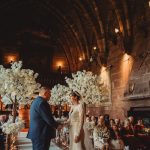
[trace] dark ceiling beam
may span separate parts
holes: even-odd
[[[76,71],[77,68],[76,65],[74,57],[74,55],[72,55],[71,47],[70,46],[70,41],[69,43],[68,39],[64,33],[63,37],[64,35],[64,38],[59,40],[63,42],[61,43],[64,43],[64,47],[66,48],[67,54],[69,52],[70,54],[69,59],[70,57],[69,62],[70,60],[71,69],[72,71]]]
[[[73,41],[70,39],[74,38],[74,36],[71,35],[70,37],[72,38],[65,39],[68,40],[68,39],[72,41],[68,41],[70,42],[67,41],[67,44],[69,43],[75,43],[75,40],[73,39]],[[68,58],[71,58],[70,61],[71,59],[70,63],[71,65],[72,60],[74,60],[73,54],[71,52],[71,57],[69,56],[66,57],[68,62]],[[42,28],[46,26],[43,24],[41,23],[43,22],[38,22],[38,23],[41,27],[41,25],[44,26],[41,28],[43,29],[45,28]],[[65,50],[65,54],[66,56],[66,52],[68,55],[68,51],[70,50],[68,47],[67,51],[67,53]],[[19,3],[21,4],[17,6],[23,6],[25,4],[21,3]],[[64,44],[66,44],[66,43],[65,43],[61,44],[64,46]],[[73,65],[77,64],[75,63],[74,61]],[[14,9],[13,7],[12,10]],[[44,12],[39,12],[42,13]],[[34,5],[33,7],[35,7]],[[15,6],[16,8],[16,5]],[[56,15],[55,14],[55,16],[56,16]],[[60,21],[60,18],[59,19]],[[36,21],[36,23],[37,23],[37,22]],[[63,23],[64,25],[64,22]],[[66,34],[66,33],[65,32],[65,34]],[[62,37],[62,39],[63,39],[63,38]],[[69,67],[70,69],[70,66]],[[74,68],[74,67],[73,66],[73,68]]]
[[[123,37],[123,41],[124,51],[128,53],[130,53],[132,51],[133,45],[133,37],[134,39],[133,34],[131,20],[130,21],[129,13],[128,9],[129,9],[127,5],[126,0],[123,0],[119,1],[118,5],[117,2],[118,1],[110,0],[114,9],[115,9],[115,11],[118,21],[120,29],[120,33],[121,32]]]
[[[60,16],[56,10],[54,11],[50,9],[54,9],[55,8],[51,8],[44,6],[46,5],[43,5],[41,6],[49,12],[49,15],[52,15],[57,18],[59,28],[64,28],[65,30],[66,26],[65,28],[66,24],[66,22],[64,22],[63,17],[64,16]],[[63,46],[67,43],[67,46],[65,46],[65,49],[67,47],[67,51],[70,56],[67,58],[71,58],[68,60],[72,60],[68,62],[70,62],[73,61],[74,63],[74,58],[75,60],[74,55],[73,53],[72,55],[70,48],[69,50],[68,43],[76,43],[75,42],[74,37],[71,33],[71,36],[69,37],[64,35],[63,37],[61,34],[61,38],[59,37],[59,41],[61,40],[64,41],[64,37],[65,38],[68,38],[66,39],[65,39],[67,42],[64,43]],[[70,28],[68,29],[68,26],[67,24],[67,28],[68,30],[66,32],[63,32],[63,34],[68,34],[68,31],[72,33],[73,32],[69,30],[72,28]],[[58,37],[55,38],[56,41],[57,39],[56,38],[58,38]],[[54,32],[53,35],[55,34]],[[51,28],[50,26],[49,28]],[[69,40],[69,42],[67,41]]]
[[[76,66],[78,61],[80,60],[78,60],[79,56],[78,50],[79,50],[77,46],[73,46],[73,44],[70,39],[70,35],[71,36],[69,32],[64,32],[62,37],[61,40],[63,40],[65,38],[67,42],[68,48],[70,51],[71,57],[72,55],[71,59],[76,69],[78,67]]]
[[[88,37],[88,33],[90,32],[94,32],[91,30],[89,31],[88,29],[88,32],[86,28],[87,24],[86,25],[84,20],[83,22],[83,18],[84,18],[85,21],[87,19],[85,18],[84,17],[85,16],[80,16],[83,14],[81,13],[80,12],[79,7],[77,7],[75,3],[74,5],[73,3],[75,11],[78,17],[77,16],[78,20],[79,23],[78,24],[80,25],[80,29],[79,32],[81,33],[85,44],[83,45],[85,50],[86,50],[85,54],[83,55],[85,55],[85,59],[90,59],[91,51],[91,44],[90,46],[91,42],[90,39],[92,38]]]
[[[127,54],[131,53],[132,49],[133,49],[133,45],[134,39],[132,25],[129,14],[129,6],[127,5],[127,1],[125,0],[121,0],[122,2],[122,3],[124,10],[125,21],[126,33],[124,37],[123,44],[124,44],[125,52],[129,53]]]
[[[124,9],[125,23],[126,31],[128,32],[126,32],[128,36],[131,36],[132,34],[131,22],[129,18],[128,7],[126,1],[127,0],[121,0],[122,2],[123,7]]]
[[[77,44],[78,42],[78,47],[80,47],[80,50],[82,53],[83,49],[82,44],[80,40],[78,39],[80,39],[78,33],[79,32],[75,32],[77,31],[73,28],[75,27],[71,25],[68,21],[66,17],[64,16],[63,15],[59,10],[55,8],[50,5],[48,6],[44,4],[45,8],[46,6],[50,13],[51,13],[57,17],[60,22],[63,22],[64,25],[65,23],[68,28],[68,30],[69,28],[72,33],[72,36],[69,38],[75,38],[74,42],[75,40]]]
[[[86,59],[90,58],[92,51],[92,47],[96,45],[100,51],[100,55],[104,55],[108,49],[109,36],[108,29],[110,26],[112,32],[114,26],[119,25],[120,32],[123,37],[123,43],[126,51],[130,51],[132,49],[133,41],[133,14],[131,14],[131,4],[135,4],[141,8],[134,0],[107,0],[103,1],[95,0],[65,0],[63,1],[57,0],[3,0],[0,3],[0,9],[1,27],[5,29],[9,28],[13,36],[16,31],[20,32],[19,30],[26,28],[30,26],[32,28],[36,27],[40,30],[46,33],[52,28],[54,32],[50,32],[54,38],[54,41],[58,42],[59,46],[63,47],[67,58],[69,63],[73,64],[69,66],[77,68],[78,58],[84,54]],[[33,20],[33,24],[31,23],[29,24],[24,21],[22,24],[19,22],[15,24],[15,23],[10,27],[5,27],[5,23],[12,22],[11,16],[14,16],[14,20],[15,19],[20,18],[27,17],[27,20]],[[111,17],[113,25],[109,25],[109,13],[109,8],[115,12],[115,16]],[[143,0],[143,1],[139,3],[147,3],[147,0]],[[25,14],[26,8],[31,10]],[[21,15],[15,16],[18,12],[21,12]],[[5,31],[1,30],[1,32],[5,34]],[[5,17],[5,14],[8,15],[8,17]],[[30,18],[30,13],[32,13]],[[52,17],[52,22],[50,20]],[[4,37],[3,35],[0,37]],[[7,34],[6,39],[7,41]]]
[[[108,52],[106,51],[108,51],[108,47],[106,39],[106,31],[104,29],[105,24],[104,23],[102,20],[101,15],[101,13],[102,9],[101,11],[97,5],[96,1],[94,0],[92,1],[88,0],[91,5],[91,6],[93,10],[93,14],[94,12],[96,19],[97,17],[97,21],[99,26],[96,27],[100,29],[101,36],[102,35],[103,35],[100,40],[100,42],[102,46],[102,51],[100,51],[100,55],[102,63],[105,63],[103,64],[107,63]]]
[[[76,45],[77,45],[77,42],[79,42],[79,41],[77,41],[77,39],[76,40],[74,39],[75,36],[72,35],[68,38],[70,40],[70,43],[76,43]],[[21,3],[18,6],[23,6],[24,5],[24,3]],[[13,7],[17,7],[17,5],[13,5]],[[72,27],[70,26],[70,30],[72,30]],[[62,20],[62,18],[61,19],[59,18],[59,20]],[[72,61],[74,57],[72,57]],[[28,2],[31,2],[31,1],[28,1]],[[12,11],[14,8],[12,8]],[[57,15],[54,15],[58,17]],[[63,24],[65,24],[64,21]],[[79,46],[76,46],[76,47],[79,47]],[[82,45],[79,43],[78,44]],[[82,50],[82,48],[80,50]],[[79,49],[77,49],[79,51]],[[35,3],[38,4],[38,3]],[[35,6],[32,6],[35,7]],[[39,23],[40,26],[40,23]],[[76,33],[73,33],[76,34]],[[41,24],[42,25],[42,23]],[[44,27],[44,26],[42,28]],[[25,3],[26,4],[26,3]],[[55,13],[54,13],[55,14]],[[73,31],[72,31],[73,32]],[[73,54],[72,54],[73,55]],[[78,59],[78,58],[77,59]]]
[[[68,44],[65,39],[65,38],[64,36],[63,40],[59,38],[55,39],[56,44],[58,44],[57,47],[57,48],[61,47],[64,52],[64,53],[66,57],[69,69],[69,72],[72,72],[73,65],[72,64],[72,56],[70,51],[71,50],[67,48],[69,48]],[[55,33],[53,31],[49,31],[52,33],[49,33],[53,36]]]
[[[125,33],[123,22],[121,17],[120,12],[116,5],[116,2],[113,0],[109,0],[112,5],[112,7],[115,11],[116,16],[118,21],[119,27],[120,32],[123,34],[124,37]]]
[[[92,27],[91,28],[95,34],[97,44],[101,54],[102,52],[103,54],[103,49],[104,51],[103,46],[104,48],[102,40],[104,37],[105,36],[101,34],[100,28],[98,28],[99,24],[98,23],[96,19],[95,21],[95,15],[93,15],[92,11],[91,13],[91,8],[89,8],[89,3],[88,5],[87,1],[83,0],[85,1],[82,1],[78,2],[79,7],[82,9],[83,13],[84,16],[88,19],[91,24]]]
[[[90,57],[90,50],[88,44],[88,38],[85,30],[85,26],[84,26],[82,21],[81,18],[80,11],[73,2],[70,2],[70,6],[71,4],[73,8],[73,13],[75,17],[71,17],[74,19],[74,25],[76,22],[77,29],[78,27],[78,32],[80,35],[80,39],[83,40],[82,45],[83,45],[83,49],[85,49],[85,54],[84,52],[85,59],[89,59]],[[82,53],[81,56],[83,55]]]
[[[0,5],[0,12],[3,12],[2,14],[8,12],[9,11],[10,13],[10,11],[15,9],[13,8],[25,6],[28,6],[34,3],[33,2],[32,0],[23,0],[25,1],[17,0],[5,0],[5,2],[1,2]],[[1,16],[1,13],[0,14]]]
[[[64,51],[66,59],[67,59],[67,61],[69,69],[69,73],[71,73],[72,72],[71,67],[71,65],[69,64],[71,64],[69,60],[69,57],[65,47],[64,46],[62,42],[61,44],[62,41],[58,39],[57,40],[58,44],[59,44],[61,49]]]

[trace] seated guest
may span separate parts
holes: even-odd
[[[139,149],[145,146],[143,144],[134,134],[134,129],[132,127],[131,122],[127,119],[126,121],[125,119],[124,126],[121,130],[121,131],[123,137],[124,145],[125,143],[125,148],[128,147],[129,147],[130,150],[134,150]]]
[[[138,123],[134,126],[135,134],[135,135],[142,144],[143,148],[144,146],[146,150],[146,148],[149,149],[150,149],[150,143],[149,145],[150,139],[150,137],[146,135],[143,131],[145,127],[143,123],[142,119],[138,119],[137,122]]]
[[[110,142],[110,146],[112,150],[123,150],[124,148],[124,143],[121,136],[120,132],[117,126],[117,125],[114,124],[111,129],[110,132],[111,141]]]
[[[144,125],[142,119],[138,119],[137,123],[134,127],[134,128],[135,135],[143,135],[143,130],[145,126]]]
[[[109,123],[110,121],[109,127],[111,128],[114,127],[112,126],[116,124],[115,123],[114,119],[110,119]]]
[[[127,137],[134,136],[134,131],[130,122],[127,118],[124,122],[124,126],[123,126],[121,131],[122,135]]]
[[[90,121],[90,117],[88,116],[86,116],[86,120],[85,120],[88,124]]]
[[[135,121],[133,116],[129,116],[128,119],[130,123],[130,125],[133,131],[134,131],[134,129]]]
[[[108,128],[110,124],[110,122],[109,115],[107,114],[104,115],[105,124]]]
[[[115,126],[116,124],[118,128],[120,131],[122,127],[121,124],[120,119],[117,118],[113,121],[115,121]]]
[[[94,127],[96,124],[96,120],[95,116],[91,116],[91,123]]]
[[[109,148],[109,144],[110,132],[108,128],[105,124],[104,116],[100,116],[98,122],[98,124],[94,129],[93,133],[94,147],[102,150],[108,150]]]
[[[124,122],[124,125],[121,130],[121,135],[122,135],[125,146],[126,149],[128,146],[128,149],[130,144],[129,141],[129,137],[133,137],[134,136],[134,132],[132,126],[131,128],[131,124],[129,120],[130,119],[126,119]]]
[[[89,116],[87,116],[86,119],[84,126],[85,126],[87,133],[88,131],[88,135],[92,140],[93,136],[93,131],[96,124],[96,120],[94,116],[91,117],[91,120]]]
[[[96,118],[93,116],[91,116],[91,122],[90,123],[91,129],[90,133],[91,131],[91,136],[93,136],[93,132],[94,128],[96,125]]]

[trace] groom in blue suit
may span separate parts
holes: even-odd
[[[39,95],[33,102],[30,109],[30,126],[29,131],[27,137],[27,138],[31,139],[33,147],[33,150],[49,150],[50,144],[51,139],[56,137],[56,129],[58,126],[58,124],[54,119],[52,115],[50,107],[47,101],[48,101],[51,95],[50,91],[48,88],[44,87],[40,89]]]

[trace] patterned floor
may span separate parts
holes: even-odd
[[[26,138],[27,132],[20,132],[18,135],[17,144],[18,142],[17,148],[18,146],[18,150],[32,150],[32,144],[30,140]],[[54,143],[51,142],[50,150],[61,150],[61,149],[57,147]]]

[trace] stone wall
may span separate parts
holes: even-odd
[[[128,116],[127,115],[127,110],[128,112],[131,107],[141,107],[150,106],[150,35],[149,33],[147,37],[144,36],[143,31],[138,29],[137,25],[135,23],[134,32],[134,44],[133,49],[130,55],[126,54],[122,45],[119,40],[117,45],[112,44],[114,43],[109,43],[110,50],[109,54],[107,68],[105,69],[109,69],[110,74],[110,78],[111,98],[111,103],[102,107],[99,107],[99,110],[96,111],[97,115],[100,113],[106,114],[110,114],[110,118],[118,118],[123,119]],[[96,67],[92,67],[92,71],[96,70],[96,72],[100,71],[100,67],[98,65],[97,68]],[[94,109],[90,109],[91,114],[95,114]],[[147,17],[147,21],[149,24],[150,20],[150,17]],[[149,9],[146,15],[150,16],[150,12]],[[147,30],[147,34],[149,30],[150,32],[150,26],[148,26]]]
[[[127,112],[130,108],[131,107],[141,107],[150,106],[150,36],[146,38],[142,37],[139,32],[136,36],[135,44],[132,53],[129,55],[125,53],[122,49],[117,46],[111,45],[111,48],[108,61],[108,66],[112,66],[110,69],[111,82],[112,92],[112,97],[111,102],[112,102],[109,108],[109,110],[103,112],[107,113],[109,113],[111,118],[115,118],[117,117],[122,119],[126,117],[127,116]]]

